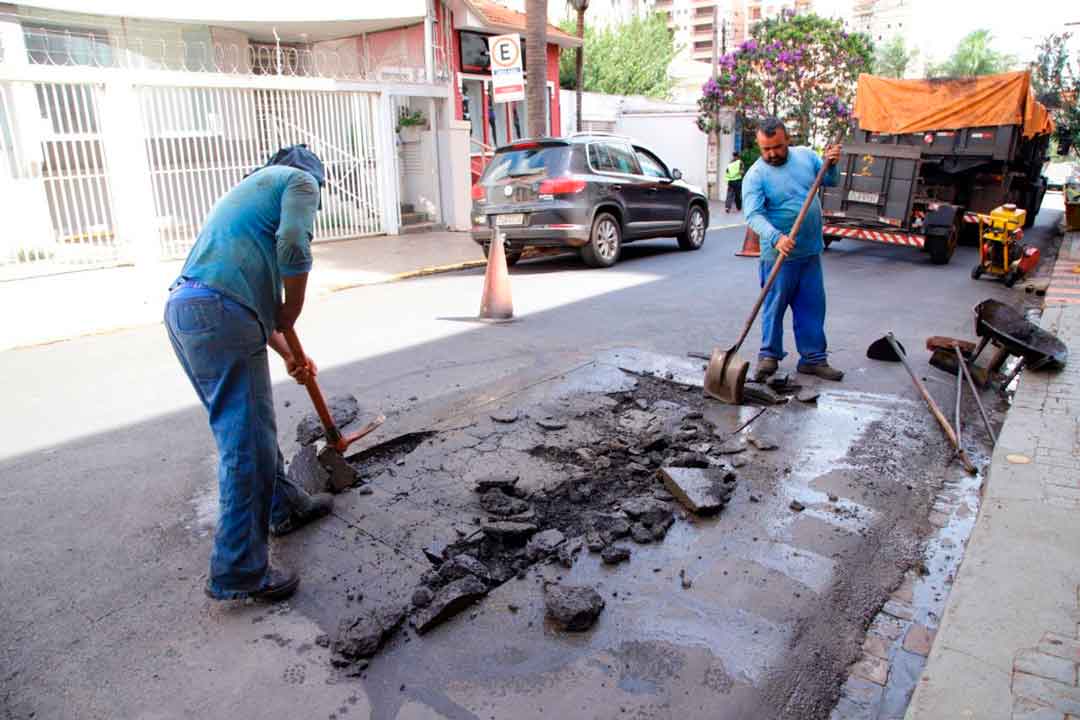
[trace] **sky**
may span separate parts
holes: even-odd
[[[962,37],[974,30],[989,29],[994,37],[994,47],[1000,51],[1017,56],[1023,64],[1034,59],[1034,45],[1048,33],[1070,30],[1074,35],[1073,48],[1080,52],[1080,24],[1066,28],[1065,22],[1080,22],[1080,4],[1066,0],[1025,0],[1021,2],[1000,0],[906,0],[912,4],[914,25],[908,37],[909,44],[918,46],[921,53],[933,61],[942,61],[950,54]],[[840,16],[851,10],[852,0],[815,0],[814,7],[819,14]],[[914,34],[917,42],[910,42]]]

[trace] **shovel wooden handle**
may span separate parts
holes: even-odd
[[[737,341],[728,352],[733,354],[737,352],[746,338],[755,320],[766,297],[775,281],[785,257],[783,254],[779,254],[750,314]],[[824,180],[825,175],[833,163],[825,159],[803,203],[799,213],[788,235],[789,237],[796,238],[806,215]]]
[[[328,445],[337,446],[341,439],[341,434],[334,421],[315,377],[309,373],[307,381],[304,383],[318,415],[324,426]],[[306,360],[306,355],[294,329],[290,328],[281,331],[294,358],[300,361]]]

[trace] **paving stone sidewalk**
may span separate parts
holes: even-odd
[[[1061,372],[1024,372],[995,451],[983,494],[982,506],[928,659],[907,712],[907,720],[959,718],[1030,720],[1080,720],[1080,432],[1080,304],[1071,279],[1080,263],[1080,233],[1069,233],[1062,244],[1041,325],[1061,337],[1071,351],[1070,363]]]

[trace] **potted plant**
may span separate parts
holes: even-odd
[[[427,128],[427,119],[423,112],[402,107],[397,124],[397,131],[401,138],[402,142],[417,142],[419,139],[419,130]]]

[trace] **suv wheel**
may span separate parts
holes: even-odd
[[[597,214],[592,226],[589,243],[581,248],[581,255],[585,263],[591,267],[603,268],[612,266],[618,261],[621,250],[621,228],[617,219],[611,213],[604,212]]]
[[[691,207],[684,232],[677,237],[680,249],[686,251],[699,250],[705,242],[706,226],[705,214],[700,206],[695,205]]]

